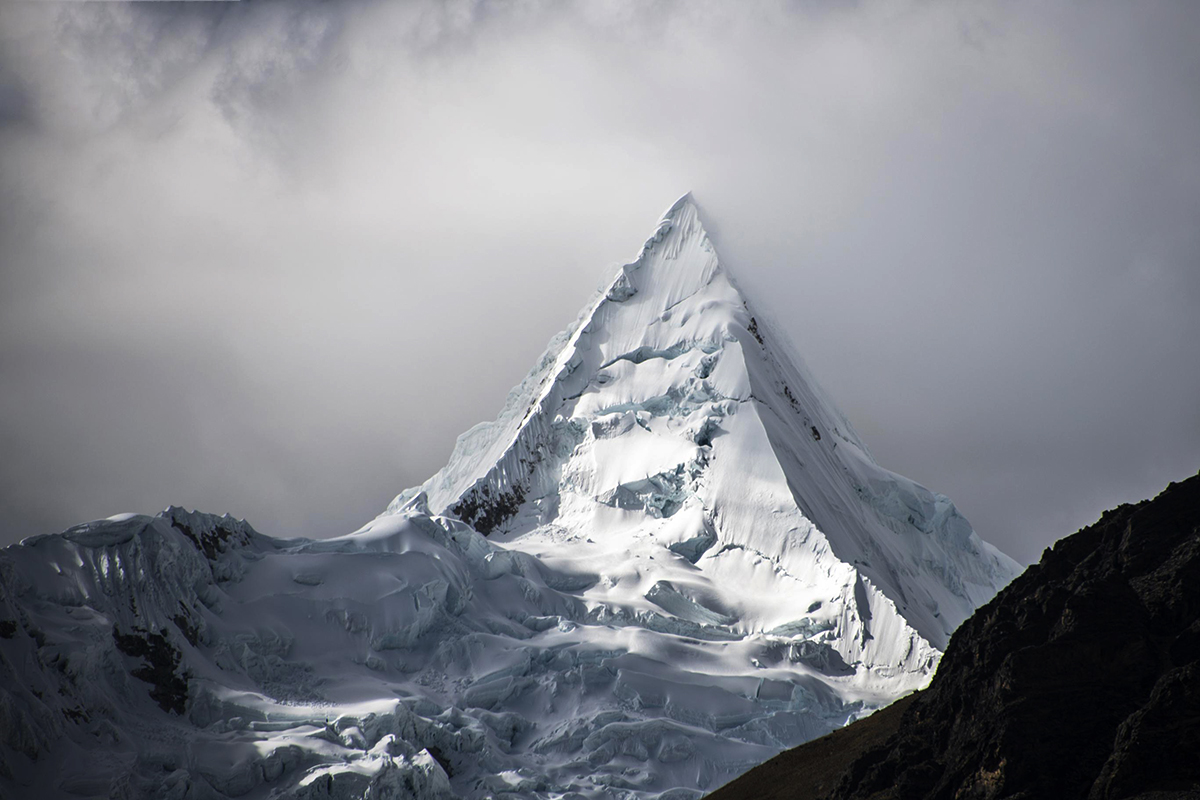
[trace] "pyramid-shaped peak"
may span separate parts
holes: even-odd
[[[662,216],[663,220],[675,219],[690,213],[693,214],[698,213],[699,207],[692,192],[688,191],[676,200],[667,210]]]
[[[721,265],[690,192],[671,205],[636,259],[622,266],[605,292],[586,308],[575,325],[556,338],[530,374],[511,394],[497,421],[477,426],[460,438],[447,466],[424,484],[399,495],[389,509],[397,513],[419,490],[428,493],[430,510],[459,518],[485,535],[540,536],[546,531],[606,531],[613,538],[650,536],[694,564],[716,544],[757,554],[786,573],[859,574],[924,641],[940,649],[953,627],[1012,576],[1015,565],[980,541],[949,501],[876,465],[852,428],[770,325],[758,316]],[[776,614],[803,613],[776,603],[754,608],[740,601],[747,630],[764,630],[781,623]],[[877,657],[850,647],[843,655],[850,660]],[[822,599],[800,592],[807,604]]]
[[[705,242],[708,250],[712,251],[711,241],[703,223],[700,209],[690,191],[678,199],[662,214],[654,232],[646,241],[635,264],[656,253],[662,253],[669,258],[677,258],[684,243],[690,241],[697,243]]]
[[[711,282],[720,269],[719,258],[703,222],[700,208],[689,191],[673,203],[661,217],[654,231],[644,244],[635,260],[624,265],[614,278],[606,299],[620,302],[643,292],[642,302],[647,302],[647,294],[656,297],[659,312]]]

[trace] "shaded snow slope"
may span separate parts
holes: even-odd
[[[748,305],[718,259],[690,196],[673,205],[635,261],[625,266],[511,395],[499,419],[464,434],[445,470],[396,498],[385,514],[353,534],[323,541],[274,539],[241,522],[172,508],[157,517],[127,515],[24,541],[0,553],[0,793],[57,797],[691,798],[794,744],[819,736],[928,682],[949,630],[1011,577],[1016,565],[979,540],[949,501],[879,467],[802,368],[781,354],[778,335]]]

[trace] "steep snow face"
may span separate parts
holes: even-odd
[[[832,632],[829,643],[851,664],[902,670],[918,642],[940,650],[958,624],[1016,574],[1018,565],[981,540],[949,500],[878,466],[852,429],[760,314],[756,314],[719,260],[690,194],[671,206],[635,261],[623,267],[572,328],[555,339],[532,373],[512,393],[498,421],[478,426],[461,437],[447,466],[423,485],[398,496],[389,511],[423,491],[436,511],[454,515],[511,547],[548,559],[620,565],[605,578],[612,589],[590,598],[630,612],[662,605],[646,598],[663,581],[710,598],[728,629],[740,635],[764,633],[786,625],[808,625]]]
[[[948,631],[1013,575],[1016,566],[978,539],[949,501],[876,466],[851,429],[801,368],[781,353],[779,337],[746,302],[718,259],[690,196],[673,205],[635,261],[625,266],[512,394],[499,419],[464,434],[445,470],[396,498],[386,513],[355,533],[324,541],[273,539],[236,520],[170,509],[155,518],[125,514],[0,550],[0,795],[115,797],[695,798],[787,747],[819,736],[928,682]]]

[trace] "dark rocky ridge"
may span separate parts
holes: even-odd
[[[893,734],[871,717],[831,736],[850,735],[858,744],[851,758],[839,757],[840,780],[819,785],[796,778],[818,774],[831,749],[816,741],[786,753],[709,796],[717,800],[770,796],[838,800],[972,800],[1053,798],[1099,800],[1200,798],[1200,475],[1170,486],[1155,499],[1107,511],[1096,524],[1062,540],[988,604],[982,607],[954,633],[931,686],[910,702]]]

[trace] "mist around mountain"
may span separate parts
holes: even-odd
[[[687,194],[668,210],[634,260],[623,265],[513,391],[498,418],[464,433],[444,470],[398,495],[382,515],[351,534],[321,541],[267,537],[245,522],[171,507],[157,516],[124,515],[33,538],[0,553],[0,787],[41,797],[349,797],[694,798],[797,743],[820,737],[927,684],[954,629],[1016,575],[1018,565],[979,538],[951,501],[883,468],[721,263],[694,200]]]
[[[1167,487],[1157,498],[1108,510],[1097,523],[1061,541],[955,632],[929,688],[827,737],[783,754],[710,795],[713,800],[804,798],[808,800],[931,800],[943,798],[1053,798],[1189,800],[1200,796],[1200,479],[1198,475]]]

